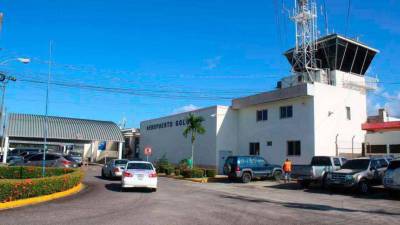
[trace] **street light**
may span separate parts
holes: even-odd
[[[0,122],[2,125],[3,130],[2,133],[2,144],[1,142],[3,149],[3,163],[7,163],[7,158],[8,150],[4,142],[5,134],[5,123],[3,123],[4,113],[4,100],[5,96],[6,86],[9,81],[11,81],[15,82],[17,79],[14,77],[0,72],[0,81],[2,84],[2,94],[0,106]],[[0,62],[0,65],[5,65],[9,62],[14,60],[24,64],[28,64],[31,60],[28,58],[11,58]]]

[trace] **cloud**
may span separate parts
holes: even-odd
[[[221,56],[215,56],[217,57],[206,59],[205,62],[206,64],[205,69],[210,70],[214,69],[219,65],[222,58]]]
[[[177,108],[173,110],[173,114],[181,113],[183,112],[187,112],[199,109],[200,108],[192,104],[191,104]]]
[[[368,107],[368,114],[371,115],[375,115],[378,113],[378,109],[383,108],[385,108],[388,112],[390,116],[394,116],[399,117],[400,115],[400,91],[392,92],[384,91],[380,91],[382,92],[375,92],[374,95],[368,97],[367,105]]]

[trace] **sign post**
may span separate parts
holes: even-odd
[[[144,154],[146,155],[146,160],[148,161],[149,154],[150,156],[152,153],[152,149],[150,147],[146,147],[144,150]]]

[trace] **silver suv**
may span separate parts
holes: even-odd
[[[400,159],[397,159],[390,162],[390,163],[383,179],[383,183],[385,188],[392,192],[396,191],[400,191]]]
[[[382,179],[388,166],[389,162],[387,158],[382,157],[380,158],[359,158],[350,160],[345,163],[341,168],[341,169],[327,174],[328,187],[334,187],[353,188],[358,189],[361,193],[365,194],[369,192],[371,186],[378,185],[382,185]]]

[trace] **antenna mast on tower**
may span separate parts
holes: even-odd
[[[315,54],[317,48],[316,44],[317,36],[317,8],[315,0],[295,0],[295,6],[293,14],[291,18],[295,23],[296,46],[293,52],[293,58],[294,62],[293,64],[292,70],[297,72],[306,73],[309,81],[314,82],[311,73],[317,69]]]

